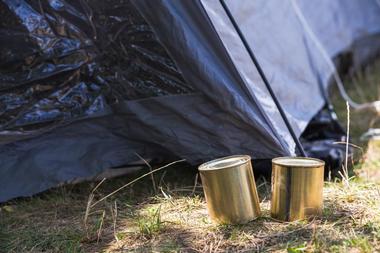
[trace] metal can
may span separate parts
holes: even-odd
[[[272,181],[271,216],[276,219],[287,221],[292,221],[314,216],[322,215],[323,205],[324,161],[318,159],[301,157],[280,157],[272,160]]]
[[[198,169],[200,173],[206,200],[209,214],[213,221],[222,224],[241,224],[246,223],[260,216],[260,209],[258,196],[252,168],[250,156],[244,155],[236,155],[217,159],[200,165]]]

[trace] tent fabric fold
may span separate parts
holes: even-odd
[[[16,197],[29,196],[66,182],[90,179],[107,169],[122,166],[138,160],[137,154],[145,158],[168,160],[182,158],[195,165],[217,157],[238,154],[248,154],[254,159],[268,159],[296,154],[295,144],[275,104],[240,38],[218,0],[112,0],[108,1],[40,0],[1,0],[0,5],[0,127],[0,203]],[[326,103],[325,95],[332,72],[294,10],[291,0],[258,1],[225,0],[266,75],[297,136],[301,135],[311,120]],[[342,53],[351,53],[353,65],[361,65],[380,49],[380,40],[373,39],[380,35],[380,7],[370,0],[334,1],[315,1],[295,0],[309,26],[332,60]]]

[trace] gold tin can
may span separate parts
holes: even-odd
[[[209,214],[213,221],[222,224],[244,224],[254,219],[260,215],[260,209],[258,196],[252,168],[250,156],[244,155],[238,155],[217,159],[200,165],[198,169],[200,173],[206,200]]]
[[[287,221],[292,221],[320,215],[322,214],[323,204],[324,161],[312,158],[296,157],[280,157],[272,160],[272,187],[271,210],[271,216],[276,219]]]

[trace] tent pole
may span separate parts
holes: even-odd
[[[251,59],[255,65],[266,87],[278,109],[278,110],[284,121],[291,135],[295,142],[297,148],[301,156],[306,157],[306,154],[301,143],[300,142],[293,129],[285,113],[273,91],[262,69],[255,56],[243,34],[235,20],[233,16],[225,2],[225,0],[220,0],[220,2],[227,15],[243,43]]]

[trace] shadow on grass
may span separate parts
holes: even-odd
[[[21,199],[5,203],[0,210],[0,252],[25,252],[29,251],[42,252],[129,252],[185,252],[260,251],[288,250],[292,252],[317,251],[343,251],[349,248],[357,248],[364,252],[371,252],[373,241],[380,240],[380,223],[369,222],[362,210],[372,208],[359,198],[364,193],[355,188],[354,193],[341,194],[345,191],[338,184],[326,183],[325,206],[323,216],[310,221],[279,222],[269,218],[270,183],[261,177],[257,182],[263,216],[245,225],[216,225],[209,220],[203,195],[199,182],[194,189],[195,170],[181,170],[180,174],[173,168],[154,175],[160,192],[154,193],[150,177],[142,180],[91,208],[86,225],[84,219],[88,197],[97,183],[88,183],[57,188],[32,198]],[[123,178],[106,181],[95,194],[95,201],[99,199],[147,171],[142,171]]]

